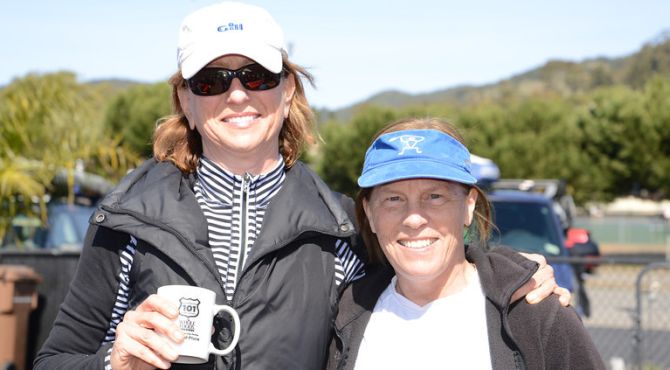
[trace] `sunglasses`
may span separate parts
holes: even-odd
[[[230,87],[234,78],[238,78],[244,88],[250,91],[262,91],[272,89],[278,86],[281,79],[282,73],[274,73],[266,69],[259,64],[255,63],[234,70],[219,68],[204,68],[191,78],[186,81],[190,89],[195,95],[204,96],[211,96],[225,93]]]

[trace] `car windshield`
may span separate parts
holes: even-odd
[[[50,232],[47,239],[45,248],[57,248],[67,246],[78,246],[82,244],[88,227],[88,219],[96,208],[92,207],[70,205],[60,205],[50,210],[49,221],[49,226]]]
[[[547,205],[538,203],[493,201],[494,220],[496,227],[492,232],[491,245],[506,245],[518,250],[553,256],[561,255],[560,238],[552,209]]]

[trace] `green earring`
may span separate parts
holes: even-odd
[[[464,244],[468,244],[470,241],[470,228],[466,226],[464,226],[464,230],[463,237]]]

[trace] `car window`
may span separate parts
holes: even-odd
[[[48,221],[44,226],[39,218],[20,214],[13,218],[5,231],[2,241],[2,248],[15,248],[24,250],[45,248],[50,249],[68,247],[81,248],[88,226],[88,220],[96,208],[92,206],[72,205],[57,203],[47,206]]]
[[[78,237],[74,223],[70,215],[66,213],[58,213],[50,216],[49,221],[50,219],[49,225],[50,231],[46,248],[54,248],[63,245],[69,245],[76,244],[78,240]]]
[[[519,250],[553,256],[561,255],[560,237],[557,233],[557,227],[555,217],[551,208],[544,204],[536,203],[492,201],[495,227],[491,240],[492,245],[507,245]]]
[[[19,214],[12,219],[9,226],[5,231],[2,243],[2,247],[12,247],[22,249],[32,249],[42,247],[46,233],[39,218],[36,217]]]
[[[93,207],[77,206],[72,206],[62,205],[64,206],[55,207],[50,210],[49,219],[49,236],[46,244],[46,248],[56,248],[68,246],[80,246],[83,242],[88,226],[88,220],[94,209]]]

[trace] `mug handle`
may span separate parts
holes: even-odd
[[[240,333],[240,322],[239,317],[235,309],[229,306],[225,305],[214,305],[212,311],[212,315],[215,315],[219,312],[224,311],[228,313],[233,319],[234,327],[234,331],[233,338],[229,346],[224,349],[217,349],[210,341],[209,348],[209,353],[223,356],[233,351],[237,344],[239,339]]]

